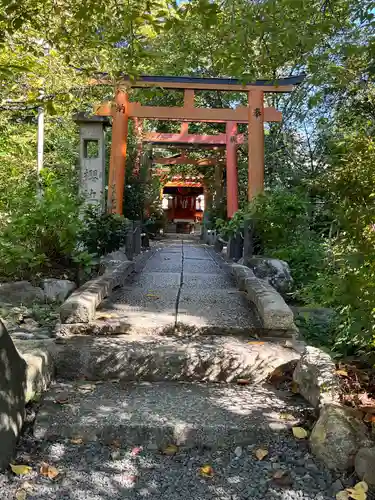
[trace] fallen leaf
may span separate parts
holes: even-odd
[[[60,404],[65,404],[69,403],[69,393],[67,392],[62,392],[56,397],[55,402],[55,403]]]
[[[121,447],[121,443],[119,439],[116,439],[111,442],[111,446],[115,448],[119,448]]]
[[[366,494],[368,491],[368,485],[365,481],[361,481],[354,486],[354,490],[363,490]]]
[[[266,343],[262,341],[250,341],[246,343],[249,343],[247,344],[254,345],[262,345]]]
[[[98,316],[97,317],[98,320],[104,319],[108,319],[117,318],[118,316],[118,314],[112,313],[103,313]]]
[[[349,493],[345,490],[341,490],[343,491],[339,491],[336,495],[336,500],[349,500]]]
[[[255,454],[256,458],[260,461],[264,459],[268,454],[268,450],[264,449],[257,449],[255,452]]]
[[[160,298],[160,296],[152,294],[146,294],[146,297],[158,299]]]
[[[346,491],[351,499],[354,500],[366,500],[367,496],[368,486],[366,482],[362,481],[358,483],[352,488],[347,488]]]
[[[26,500],[27,496],[27,494],[26,490],[22,489],[18,489],[20,490],[17,490],[15,496],[15,500]]]
[[[57,477],[59,475],[59,471],[54,467],[47,464],[48,463],[43,463],[40,468],[40,474],[45,477],[48,477],[49,479],[53,479]]]
[[[305,439],[308,437],[308,433],[304,428],[300,427],[293,427],[292,430],[294,437],[298,439]]]
[[[75,437],[77,438],[72,438],[70,441],[70,443],[75,445],[79,445],[83,443],[83,438],[79,437]]]
[[[164,449],[163,450],[163,454],[170,456],[175,455],[178,451],[178,447],[176,445],[172,444],[170,444]]]
[[[18,465],[10,464],[11,469],[14,474],[19,475],[25,475],[31,472],[32,468],[32,467],[25,465]]]
[[[282,370],[279,367],[275,369],[270,376],[270,378],[274,379],[275,378],[279,378],[283,376],[284,374]]]
[[[348,494],[350,499],[355,500],[365,500],[367,499],[367,495],[365,491],[361,490],[356,490],[353,488],[349,488],[346,490]]]
[[[292,393],[297,394],[299,393],[299,388],[297,383],[293,381],[291,387],[291,389]]]
[[[292,414],[284,412],[283,412],[279,414],[280,419],[285,420],[296,420],[296,419]]]
[[[348,374],[346,370],[338,369],[340,370],[336,370],[335,372],[336,374],[344,377],[348,377]]]
[[[237,384],[240,385],[248,385],[250,384],[250,380],[248,379],[243,379],[239,378],[241,379],[237,379]]]
[[[202,466],[199,471],[201,476],[205,477],[209,477],[209,478],[213,477],[214,473],[213,469],[211,465],[205,464],[207,465]]]
[[[134,447],[131,452],[131,456],[136,456],[140,454],[142,452],[143,448],[144,447]]]
[[[21,485],[21,489],[28,490],[32,489],[33,487],[33,486],[30,482],[26,481],[24,481]]]
[[[273,477],[273,481],[277,486],[282,487],[287,487],[292,485],[293,481],[288,471],[282,470],[278,470],[274,473]]]

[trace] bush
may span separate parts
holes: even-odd
[[[0,236],[0,273],[2,277],[15,278],[25,278],[42,273],[64,274],[69,269],[78,267],[83,263],[88,266],[88,257],[87,252],[82,252],[76,249],[77,238],[82,226],[79,216],[80,199],[61,181],[56,179],[53,173],[45,169],[43,173],[43,196],[38,196],[35,188],[33,192],[28,191],[16,193],[19,197],[17,207],[4,216]]]
[[[95,207],[88,207],[84,214],[84,224],[79,236],[79,240],[81,243],[90,254],[94,254],[99,257],[116,250],[125,245],[126,241],[126,236],[129,225],[129,220],[117,214],[99,213]]]

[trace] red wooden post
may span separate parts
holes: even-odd
[[[250,91],[248,95],[249,111],[249,129],[248,152],[248,201],[252,200],[257,195],[263,192],[264,188],[264,114],[263,91]]]
[[[226,171],[227,193],[227,214],[228,218],[232,218],[235,213],[238,209],[238,185],[237,162],[237,146],[236,142],[237,126],[236,122],[228,122],[226,125]]]
[[[127,146],[128,124],[128,96],[126,92],[118,89],[115,96],[115,102],[112,111],[113,122],[112,123],[112,140],[110,160],[108,188],[107,211],[113,213],[122,214],[123,208],[123,198],[125,182],[125,167]]]
[[[134,118],[134,131],[136,138],[137,146],[136,151],[136,155],[134,163],[133,174],[134,177],[139,177],[140,173],[143,145],[143,119]]]

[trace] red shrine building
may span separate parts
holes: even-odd
[[[171,180],[164,185],[162,196],[162,205],[167,217],[169,230],[184,233],[190,233],[196,223],[200,223],[203,219],[204,203],[204,188],[202,182],[197,178],[186,178],[179,176],[174,176]]]

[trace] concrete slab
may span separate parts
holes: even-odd
[[[234,281],[231,277],[224,274],[210,274],[188,273],[184,272],[183,281],[184,289],[190,288],[195,289],[206,290],[211,288],[224,289],[234,289],[235,285]]]
[[[158,294],[163,292],[161,291],[166,287],[173,287],[178,288],[180,284],[181,277],[181,273],[153,272],[145,272],[140,274],[134,275],[132,280],[127,283],[124,289],[128,289],[130,287],[140,287],[152,293]]]
[[[150,335],[139,333],[112,337],[74,336],[63,340],[55,345],[54,359],[57,377],[67,379],[109,380],[115,378],[127,381],[141,380],[150,381],[174,381],[234,382],[241,377],[255,383],[264,382],[276,368],[291,361],[297,362],[301,355],[293,349],[285,347],[278,341],[248,343],[250,337],[218,336],[203,336]]]
[[[178,253],[165,253],[159,252],[149,259],[144,268],[143,272],[168,272],[166,273],[175,272],[182,272],[182,254]]]
[[[222,274],[223,272],[217,264],[212,260],[186,259],[184,262],[184,272],[189,273],[197,273],[204,274],[208,273],[215,274],[213,273]]]
[[[111,298],[103,302],[97,312],[97,316],[105,314],[114,314],[122,320],[123,327],[128,326],[125,332],[138,332],[155,333],[169,326],[174,326],[176,315],[176,303],[178,292],[178,287],[170,287],[165,288],[159,293],[149,288],[135,287],[124,288],[112,295]]]
[[[171,443],[188,447],[219,447],[260,443],[263,436],[267,441],[271,432],[287,432],[295,422],[282,420],[280,413],[287,408],[289,412],[292,403],[270,389],[263,387],[222,386],[206,384],[133,384],[105,383],[98,385],[85,383],[57,383],[48,393],[37,416],[34,433],[37,439],[51,439],[80,437],[85,441],[94,441],[98,439],[110,443],[115,439],[125,446],[146,446],[151,444],[162,447]],[[60,396],[65,400],[64,404],[56,403]]]
[[[194,326],[198,328],[207,327],[212,327],[219,330],[221,328],[234,331],[242,330],[245,332],[261,326],[254,311],[246,300],[243,294],[234,288],[225,290],[214,288],[198,288],[194,290],[190,288],[183,287],[180,295],[178,313],[178,322],[187,325]]]

